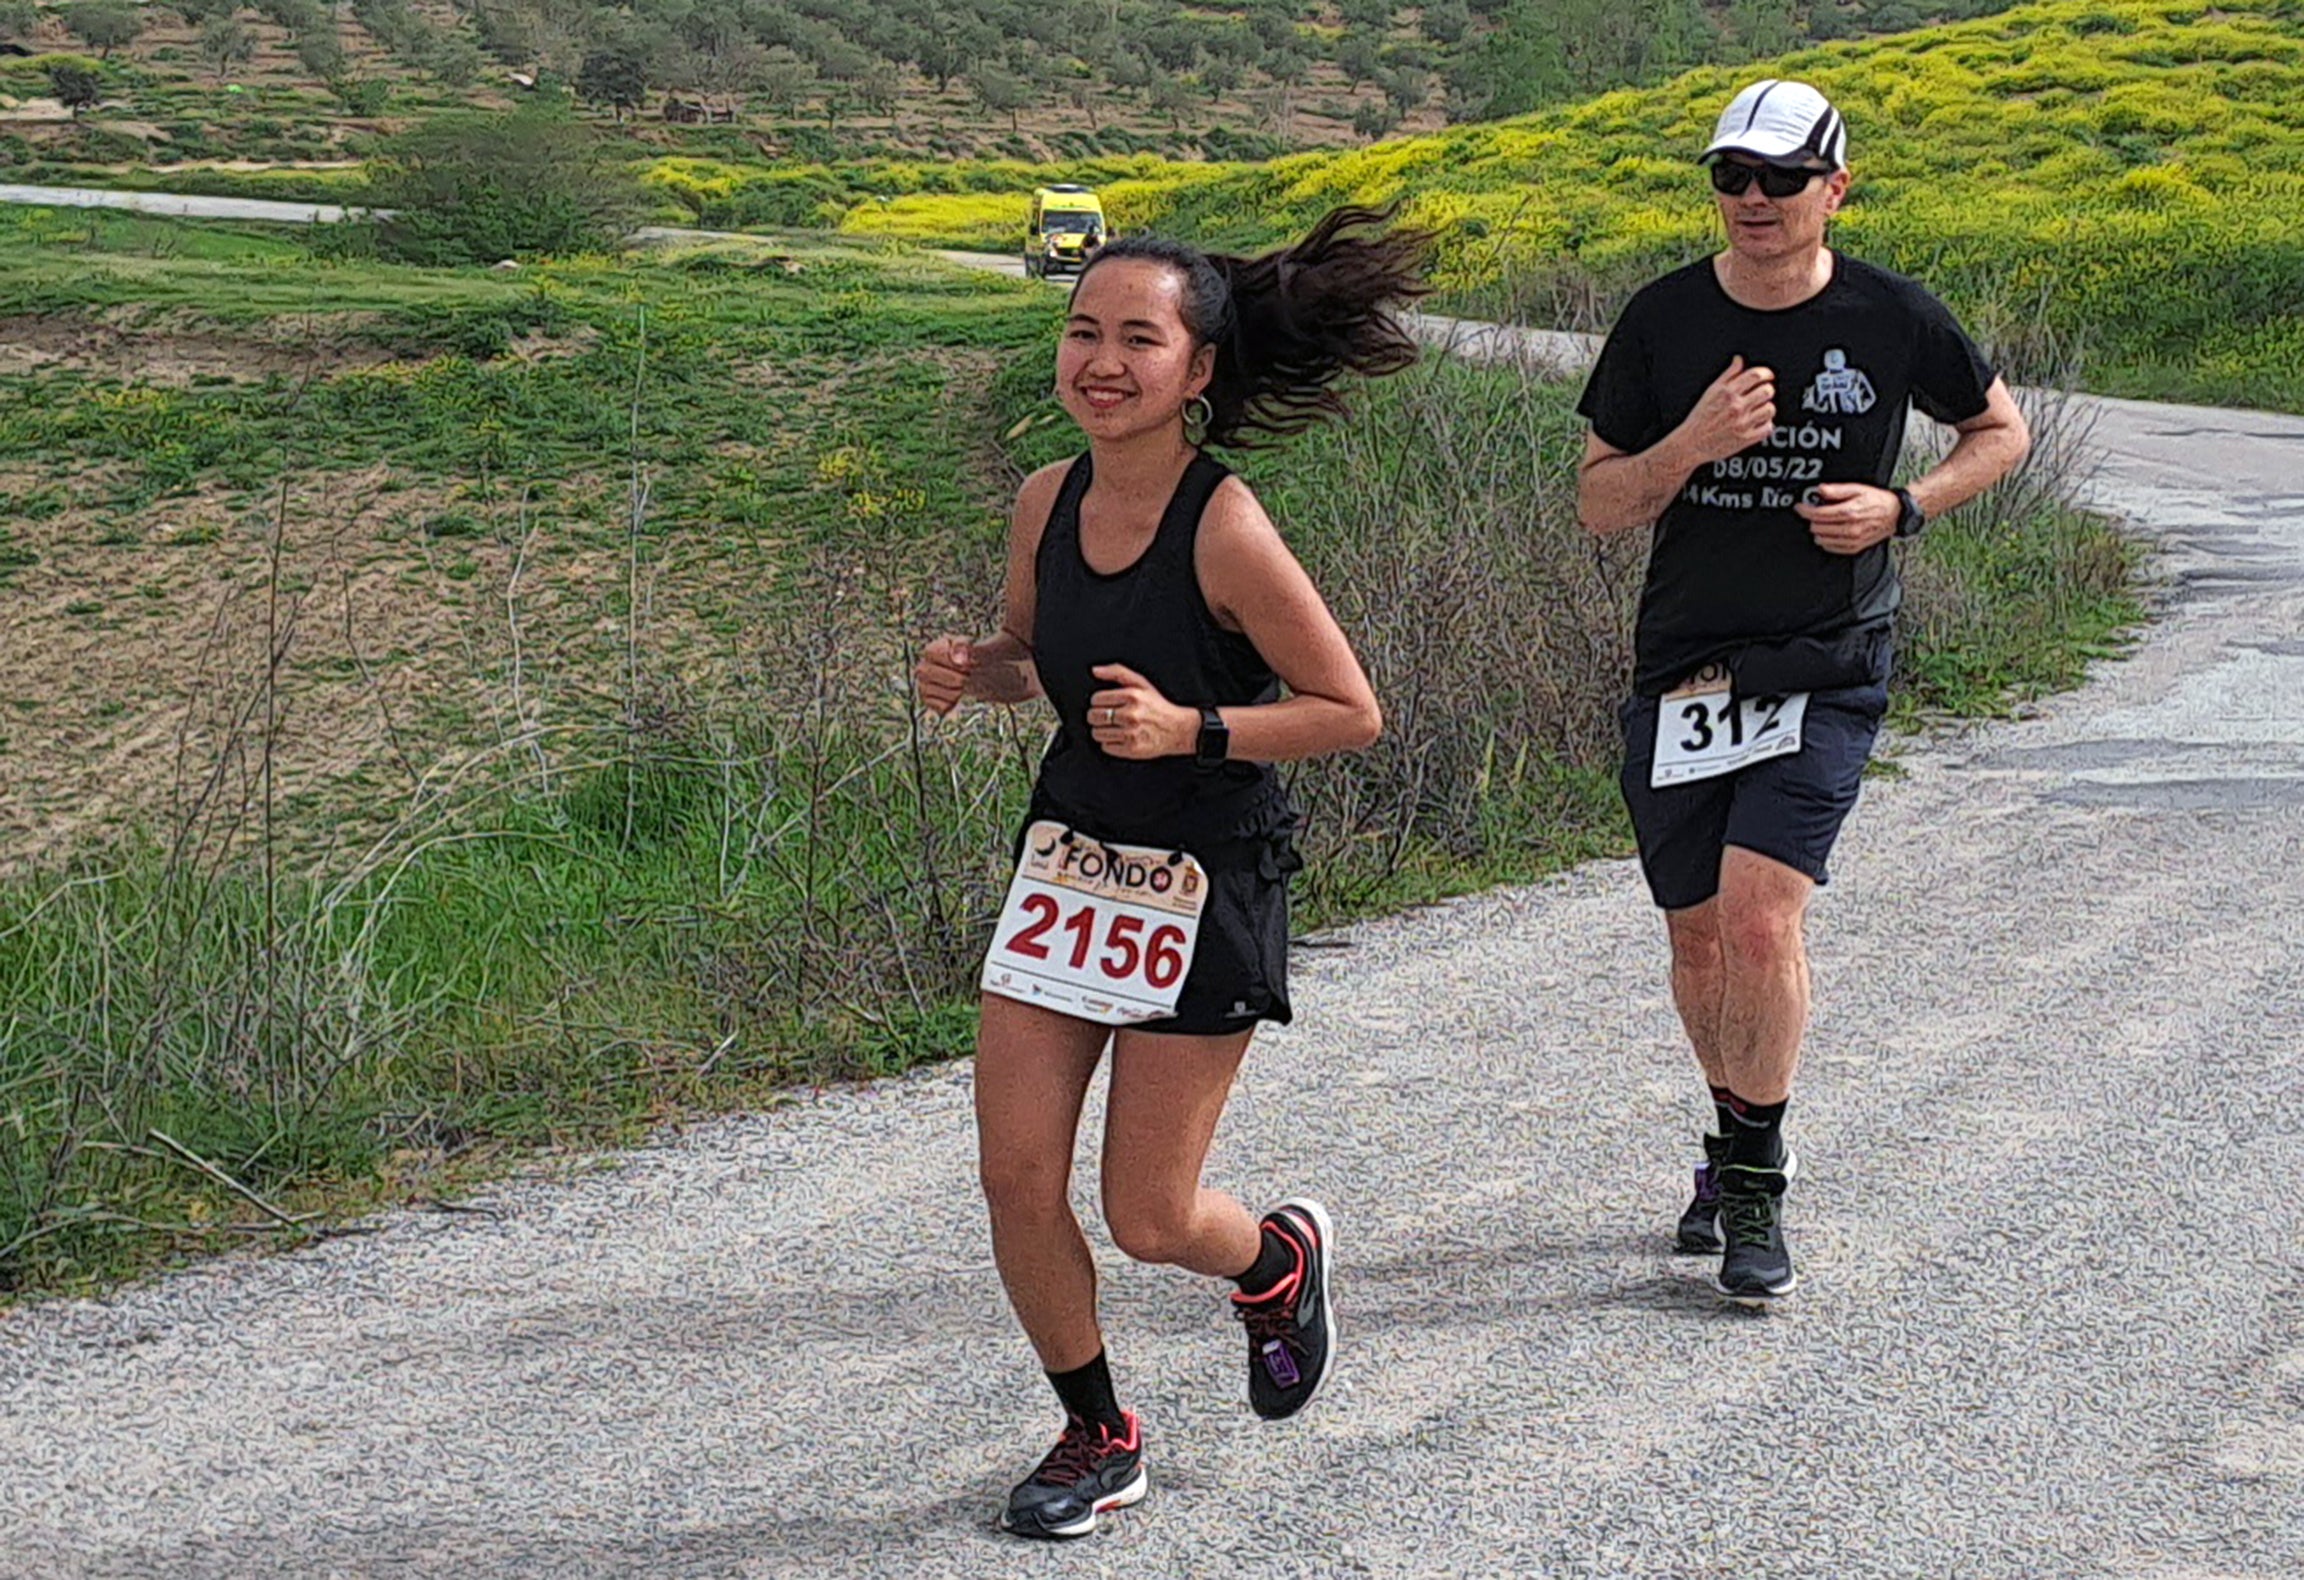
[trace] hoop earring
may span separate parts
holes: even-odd
[[[1204,443],[1214,417],[1213,406],[1203,393],[1192,397],[1186,403],[1184,411],[1186,441],[1196,447]]]

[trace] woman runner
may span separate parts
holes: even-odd
[[[944,715],[965,699],[1014,704],[1046,695],[1059,719],[1017,844],[1022,865],[988,963],[975,1078],[981,1174],[1002,1281],[1068,1418],[1056,1445],[1011,1495],[1001,1525],[1025,1537],[1077,1537],[1147,1492],[1142,1425],[1118,1401],[1098,1320],[1095,1266],[1068,1197],[1075,1136],[1085,1093],[1108,1040],[1113,1054],[1101,1179],[1112,1238],[1126,1255],[1236,1282],[1234,1309],[1248,1330],[1250,1406],[1268,1421],[1295,1415],[1319,1390],[1332,1360],[1331,1223],[1319,1203],[1298,1197],[1256,1218],[1231,1197],[1201,1186],[1201,1167],[1256,1024],[1286,1021],[1287,888],[1297,817],[1272,764],[1366,747],[1382,728],[1378,701],[1331,612],[1249,489],[1204,449],[1292,433],[1342,409],[1337,380],[1404,369],[1417,349],[1387,309],[1419,295],[1424,236],[1382,230],[1383,214],[1342,208],[1292,247],[1251,260],[1208,255],[1170,240],[1131,236],[1106,243],[1075,285],[1056,365],[1058,398],[1088,439],[1087,453],[1027,478],[1012,512],[1001,629],[982,641],[940,637],[921,656],[915,675],[925,706]],[[1106,1000],[1039,1002],[1032,967],[1096,961],[1145,1001],[1116,1012]],[[1111,881],[1161,909],[1126,918],[1070,909],[1079,890],[1026,889],[1032,873]],[[1198,930],[1183,971],[1179,941],[1195,904]]]

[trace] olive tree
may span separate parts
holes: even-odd
[[[50,59],[46,66],[46,75],[52,92],[76,120],[81,110],[94,106],[101,100],[103,84],[102,73],[96,62],[81,57],[59,56]]]
[[[208,61],[215,75],[220,79],[229,68],[253,58],[256,42],[253,33],[235,16],[212,17],[200,30],[198,45],[202,58]]]
[[[62,18],[67,30],[98,52],[98,60],[108,60],[113,50],[133,41],[143,31],[144,19],[137,9],[118,0],[79,0],[63,9]]]

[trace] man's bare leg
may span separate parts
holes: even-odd
[[[1804,942],[1805,909],[1816,885],[1805,874],[1753,851],[1731,846],[1723,856],[1721,890],[1713,904],[1723,966],[1718,1055],[1722,1084],[1747,1104],[1777,1106],[1789,1098],[1810,1009],[1810,980]]]
[[[1721,1022],[1725,984],[1725,966],[1717,923],[1718,903],[1715,898],[1689,908],[1665,913],[1672,957],[1671,982],[1674,1001],[1707,1086],[1720,1089],[1728,1085],[1720,1051]]]

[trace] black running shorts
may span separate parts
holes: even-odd
[[[1792,867],[1819,884],[1828,882],[1827,861],[1845,819],[1854,807],[1888,701],[1884,684],[1811,693],[1799,753],[1763,761],[1726,775],[1653,790],[1649,783],[1658,717],[1659,699],[1634,695],[1619,711],[1626,745],[1620,784],[1634,827],[1644,873],[1658,907],[1676,911],[1703,903],[1718,894],[1723,851],[1733,844]]]

